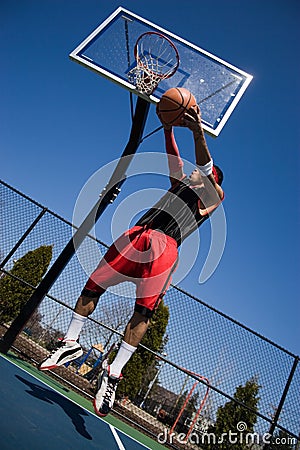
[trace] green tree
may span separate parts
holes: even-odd
[[[160,362],[156,360],[155,356],[147,350],[141,347],[136,351],[133,356],[126,365],[123,371],[123,379],[120,383],[118,389],[118,396],[124,395],[132,399],[136,397],[142,385],[144,384],[146,391],[149,383],[147,383],[147,387],[143,382],[147,377],[150,368],[154,378],[157,369],[155,366]],[[167,306],[165,306],[163,301],[161,301],[154,316],[153,317],[150,322],[149,327],[141,343],[148,348],[155,352],[162,352],[166,340],[164,337],[169,318],[169,310]]]
[[[16,277],[35,287],[39,284],[47,270],[52,258],[52,246],[48,246],[44,245],[32,251],[27,252],[26,254],[15,262],[13,267],[7,275],[3,276],[0,280],[0,320],[3,322],[8,322],[15,318],[33,293],[34,289],[13,277]]]
[[[260,387],[258,383],[257,377],[253,377],[243,385],[238,386],[234,395],[234,399],[252,409],[253,412],[233,401],[229,401],[224,405],[218,408],[216,422],[214,426],[209,428],[208,433],[213,433],[216,438],[216,444],[211,443],[205,448],[212,449],[222,449],[226,450],[232,448],[236,450],[248,450],[249,446],[246,441],[247,440],[246,435],[253,432],[257,417],[256,413],[259,400],[258,394]]]

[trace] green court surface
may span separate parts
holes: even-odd
[[[161,450],[165,447],[109,414],[104,420],[94,414],[91,402],[65,387],[34,367],[10,353],[0,357],[0,375],[1,379],[0,388],[1,395],[0,410],[2,418],[0,428],[0,450],[51,450],[82,450],[86,449],[111,450]]]

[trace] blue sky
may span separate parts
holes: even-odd
[[[227,227],[226,249],[215,272],[204,285],[198,282],[200,271],[197,262],[180,286],[216,308],[293,352],[299,354],[299,289],[297,281],[299,276],[299,140],[299,60],[298,56],[300,5],[297,0],[263,0],[239,1],[235,0],[207,2],[188,0],[180,4],[174,2],[153,0],[148,3],[135,1],[63,0],[23,1],[5,0],[0,4],[1,92],[0,120],[1,178],[13,186],[67,219],[72,220],[74,207],[80,191],[93,173],[119,156],[127,142],[131,125],[129,95],[125,90],[69,60],[68,54],[118,6],[122,6],[197,45],[253,75],[253,81],[218,138],[207,138],[212,155],[225,172],[224,189],[227,195],[224,204]],[[98,237],[108,243],[112,242],[110,225],[115,205],[104,215],[97,230]],[[191,138],[187,130],[176,130],[183,157],[192,161],[193,151]],[[140,152],[163,152],[163,135],[158,133],[141,144]],[[116,206],[139,187],[140,180],[131,179],[123,187]],[[146,133],[159,125],[152,105],[147,123]],[[165,188],[164,182],[156,179],[158,187]],[[203,230],[204,251],[207,232]]]

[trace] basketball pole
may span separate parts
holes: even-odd
[[[126,179],[126,171],[141,142],[149,110],[150,104],[146,99],[139,97],[137,99],[129,140],[107,185],[102,192],[97,202],[55,261],[41,282],[6,332],[0,341],[0,351],[5,354],[10,348],[17,337],[40,304],[75,253],[77,249],[82,243],[94,225],[106,209],[108,205],[112,203],[120,191],[120,187]]]

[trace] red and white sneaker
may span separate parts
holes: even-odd
[[[39,370],[48,370],[53,369],[60,366],[72,361],[78,358],[83,355],[83,351],[81,346],[77,341],[61,340],[56,347],[46,359],[39,365]]]
[[[113,406],[115,398],[116,390],[119,382],[122,378],[122,374],[120,377],[115,377],[112,375],[110,375],[110,366],[107,366],[107,368],[104,368],[98,379],[98,386],[96,394],[93,403],[94,409],[97,415],[101,417],[105,417],[111,410]]]

